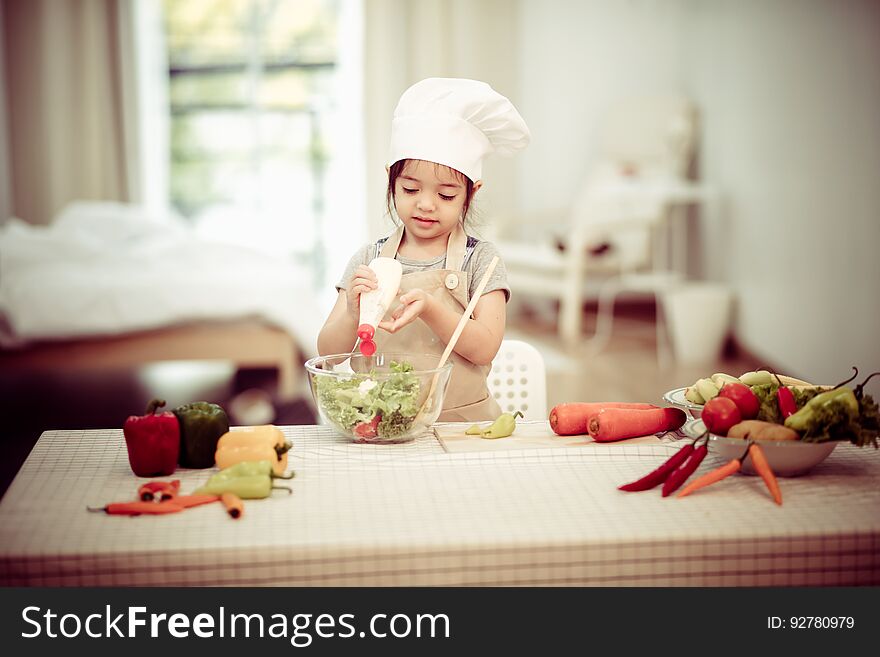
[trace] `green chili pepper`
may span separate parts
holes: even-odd
[[[785,426],[799,432],[803,432],[808,430],[817,412],[835,405],[840,405],[847,414],[853,418],[859,416],[859,404],[853,391],[846,387],[840,387],[818,394],[806,403],[800,410],[786,418],[784,422]]]
[[[207,468],[213,466],[215,462],[215,454],[220,437],[229,431],[229,421],[226,413],[222,407],[216,404],[200,401],[179,406],[172,411],[178,420],[180,427],[180,445],[179,462],[182,467],[195,468]]]
[[[290,488],[282,487],[274,487],[270,475],[249,475],[216,479],[220,473],[211,477],[205,485],[195,491],[196,494],[206,494],[221,495],[225,493],[232,493],[243,499],[259,499],[268,497],[273,489],[282,489],[291,492]]]
[[[507,437],[511,435],[515,429],[517,416],[524,417],[520,410],[513,414],[507,413],[502,413],[493,423],[490,427],[481,433],[481,437],[487,439],[493,439]]]
[[[272,461],[264,460],[258,461],[242,461],[221,470],[211,477],[210,481],[222,481],[245,476],[252,476],[256,475],[265,476],[269,476],[273,478],[290,479],[294,477],[293,472],[288,476],[280,476],[274,473]]]

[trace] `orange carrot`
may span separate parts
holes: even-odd
[[[641,409],[646,410],[660,408],[652,404],[641,403],[607,402],[597,402],[593,403],[581,402],[574,402],[570,403],[564,403],[554,406],[549,415],[550,428],[558,435],[576,435],[589,433],[589,424],[590,418],[602,410],[608,408]]]
[[[699,477],[684,488],[676,497],[684,497],[699,489],[710,485],[717,482],[738,471],[741,466],[741,459],[734,459],[726,464]]]
[[[186,508],[214,502],[220,499],[219,496],[210,494],[193,494],[174,498],[171,502],[181,507]],[[163,502],[164,504],[169,502]]]
[[[220,498],[229,515],[234,519],[240,518],[243,514],[244,509],[242,501],[240,497],[232,493],[222,493],[221,498]]]
[[[89,512],[98,512],[102,511],[111,515],[125,515],[134,516],[144,514],[155,515],[179,512],[183,510],[182,506],[173,501],[158,503],[151,501],[136,501],[132,502],[110,503],[103,507],[86,507]]]
[[[749,454],[755,469],[761,476],[772,495],[774,500],[778,505],[782,505],[782,497],[780,488],[777,480],[771,468],[761,447],[756,444],[752,444],[749,448]]]
[[[677,497],[683,497],[699,489],[715,483],[740,470],[743,461],[749,453],[749,450],[754,443],[750,440],[746,448],[741,457],[730,461],[726,464],[719,467],[703,475],[695,480],[680,492]]]
[[[683,410],[675,408],[636,409],[632,408],[605,408],[590,417],[588,424],[588,432],[596,442],[607,442],[640,436],[645,436],[675,430],[681,427],[687,418]]]

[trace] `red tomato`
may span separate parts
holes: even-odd
[[[740,412],[742,419],[746,420],[756,418],[760,408],[760,402],[750,387],[742,383],[726,383],[721,388],[718,396],[727,398],[733,401],[736,405]]]
[[[362,438],[371,438],[376,437],[378,433],[377,430],[378,425],[381,420],[381,415],[376,414],[371,422],[363,422],[355,426],[353,430],[356,435]]]
[[[742,416],[737,406],[731,399],[719,396],[709,401],[704,405],[701,417],[708,430],[714,434],[718,435],[725,436],[730,428],[742,421]]]

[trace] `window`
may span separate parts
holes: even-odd
[[[164,0],[163,22],[167,47],[170,114],[170,193],[172,205],[203,233],[221,235],[240,243],[312,260],[316,280],[323,278],[327,175],[334,148],[332,134],[339,69],[340,16],[347,0],[188,0],[184,2]]]

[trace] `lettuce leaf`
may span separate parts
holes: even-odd
[[[377,428],[379,438],[389,438],[399,436],[408,430],[419,409],[418,400],[421,387],[419,377],[412,373],[412,365],[407,362],[392,362],[390,366],[391,374],[384,380],[376,379],[376,372],[372,371],[367,375],[354,375],[348,378],[325,376],[317,376],[315,380],[318,403],[328,417],[336,424],[348,430],[362,423],[369,423],[378,415],[382,418]],[[369,379],[377,384],[366,390],[360,385]]]
[[[801,440],[805,442],[848,441],[858,446],[872,445],[878,448],[878,434],[880,434],[880,409],[871,396],[866,394],[859,401],[859,415],[853,418],[851,411],[842,402],[824,405],[815,411],[811,417],[808,430],[801,435]],[[778,385],[774,384],[750,386],[761,404],[757,419],[777,423],[783,423],[776,396]],[[799,410],[823,390],[816,388],[791,388]]]
[[[779,387],[776,383],[771,384],[756,385],[750,386],[760,403],[760,407],[758,415],[756,419],[758,420],[782,424],[784,420],[778,406],[777,392]],[[818,388],[792,388],[792,392],[798,409],[802,408],[811,399],[821,392],[822,390]]]

